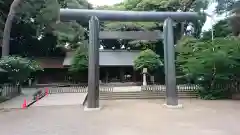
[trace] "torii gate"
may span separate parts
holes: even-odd
[[[99,108],[99,45],[100,47],[99,39],[133,39],[150,40],[163,39],[164,45],[164,59],[166,90],[166,105],[171,107],[175,107],[179,106],[178,101],[177,89],[176,85],[175,64],[175,57],[173,25],[173,21],[181,22],[186,21],[192,21],[200,19],[200,15],[195,12],[158,12],[152,11],[148,12],[144,11],[123,11],[101,10],[75,9],[60,9],[60,19],[66,21],[70,20],[74,20],[81,21],[82,19],[87,17],[89,19],[89,48],[88,53],[89,57],[88,76],[88,90],[87,109],[95,109]],[[104,21],[164,21],[163,35],[159,32],[148,32],[130,31],[121,32],[117,31],[113,32],[105,31],[100,31],[99,26],[99,20]]]

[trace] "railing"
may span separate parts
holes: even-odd
[[[179,92],[184,91],[196,91],[202,88],[198,85],[188,84],[183,84],[181,85],[177,85],[177,89]],[[166,91],[166,86],[164,85],[149,85],[145,86],[141,86],[141,91]]]
[[[48,87],[49,91],[50,94],[61,93],[87,93],[88,89],[88,87],[86,86],[81,86],[75,85],[73,86],[69,86],[61,87],[63,86]],[[177,85],[177,89],[180,93],[182,91],[191,92],[195,92],[201,88],[199,85]],[[149,85],[145,86],[141,86],[141,91],[166,91],[166,86],[164,85]],[[114,87],[116,86],[108,85],[104,86],[100,85],[99,88],[100,92],[114,92]]]
[[[49,92],[50,94],[61,93],[86,93],[88,91],[88,87],[86,86],[79,86],[75,85],[77,86],[63,87],[49,87],[48,90],[49,88]],[[113,91],[113,87],[111,86],[100,86],[99,88],[100,92],[111,92]]]
[[[229,83],[215,84],[213,87],[213,89],[220,89],[228,91],[232,93],[240,93],[240,82],[231,82]]]
[[[0,96],[7,98],[11,98],[16,96],[20,94],[20,87],[16,85],[8,84],[3,84],[1,87],[0,92]]]
[[[102,83],[99,85],[106,86],[119,87],[133,86],[141,86],[142,84],[142,82],[111,82],[109,83]]]

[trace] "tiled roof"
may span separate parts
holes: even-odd
[[[35,58],[35,60],[39,63],[42,68],[64,68],[64,66],[62,65],[64,58],[62,57],[63,58],[59,57],[54,58],[56,57],[41,57],[39,58]]]

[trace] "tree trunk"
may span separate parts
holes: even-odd
[[[12,24],[14,18],[16,14],[16,10],[19,5],[20,4],[22,0],[14,0],[11,5],[10,8],[8,16],[6,21],[5,24],[3,36],[2,45],[2,56],[8,56],[9,54],[10,46],[9,42],[10,43],[11,32]]]

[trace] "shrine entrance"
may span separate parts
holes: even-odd
[[[166,90],[166,105],[173,106],[178,106],[178,99],[176,86],[175,63],[174,35],[173,28],[173,21],[181,22],[186,21],[191,21],[200,19],[200,15],[195,12],[156,12],[134,11],[123,11],[101,10],[72,9],[60,9],[60,16],[61,20],[75,20],[80,21],[84,18],[89,18],[89,48],[88,53],[89,57],[88,80],[88,89],[87,108],[99,108],[99,49],[100,45],[99,40],[102,39],[124,39],[147,40],[163,40],[164,44],[164,59]],[[104,21],[164,21],[163,33],[160,31],[154,31],[150,32],[142,31],[122,31],[124,32],[116,31],[100,31],[99,20]]]

